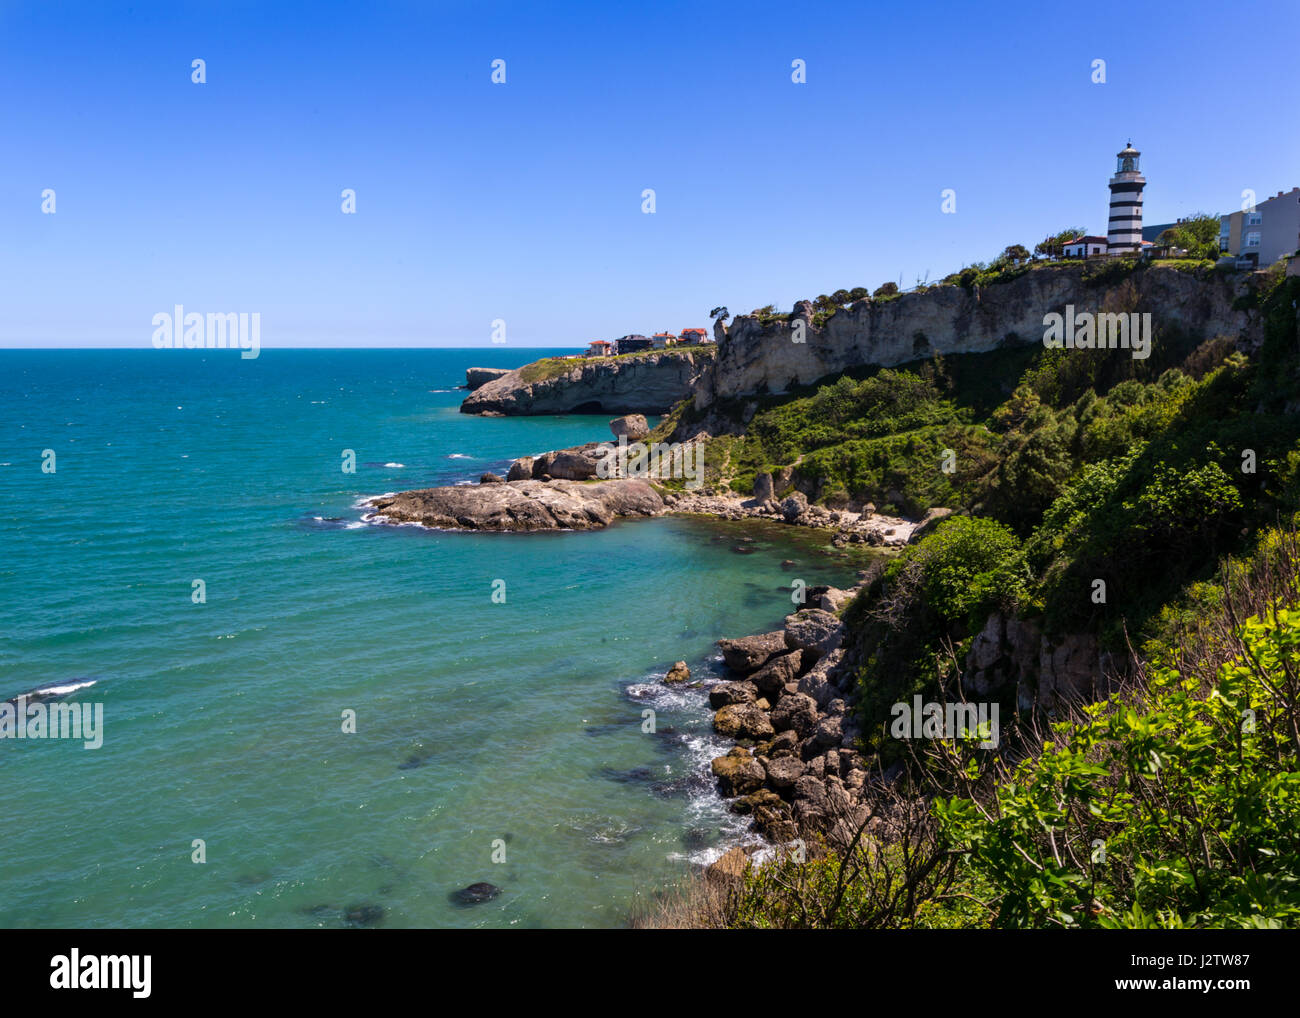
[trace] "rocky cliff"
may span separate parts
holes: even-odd
[[[813,325],[813,306],[802,301],[786,320],[738,316],[719,338],[717,361],[702,374],[694,403],[701,410],[718,400],[760,393],[779,393],[855,367],[870,365],[891,366],[939,354],[984,352],[1008,343],[1042,343],[1045,315],[1064,312],[1068,304],[1080,312],[1150,312],[1157,345],[1162,331],[1174,327],[1206,339],[1221,334],[1250,340],[1259,327],[1250,311],[1232,309],[1234,300],[1245,292],[1247,276],[1204,271],[1193,273],[1166,267],[1145,267],[1104,282],[1086,277],[1098,268],[1076,264],[1037,267],[1012,280],[984,287],[938,286],[885,301],[864,300],[836,313],[820,327]],[[803,342],[796,342],[800,329],[802,323]]]
[[[461,404],[461,413],[502,416],[574,413],[622,413],[663,414],[691,394],[698,375],[710,359],[711,347],[707,352],[699,349],[655,352],[625,357],[541,361],[506,373],[482,385]]]
[[[476,390],[488,382],[507,374],[510,369],[475,367],[468,367],[466,371],[466,383],[464,388],[471,390]]]

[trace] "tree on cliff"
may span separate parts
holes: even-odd
[[[1039,257],[1060,257],[1064,245],[1070,241],[1086,234],[1086,228],[1080,227],[1078,228],[1067,228],[1047,237],[1035,246],[1033,254]]]
[[[725,322],[730,316],[727,307],[723,306],[713,308],[708,317],[719,322]]]
[[[1017,264],[1029,260],[1031,255],[1028,249],[1016,243],[1005,248],[998,260]]]
[[[1189,256],[1195,258],[1217,258],[1219,253],[1220,217],[1205,213],[1196,213],[1161,233],[1158,239],[1159,244],[1186,250]]]
[[[897,294],[899,290],[898,285],[891,281],[883,284],[874,292],[873,297],[891,296]]]

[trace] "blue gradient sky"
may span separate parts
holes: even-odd
[[[261,311],[263,346],[488,346],[491,320],[506,319],[509,345],[580,345],[594,338],[703,325],[714,304],[739,312],[859,285],[942,274],[1071,224],[1105,232],[1108,175],[1129,136],[1144,155],[1147,222],[1238,208],[1243,187],[1267,196],[1300,183],[1300,139],[1294,108],[1300,8],[1293,0],[1234,5],[1197,0],[1175,3],[688,4],[0,2],[0,346],[148,346],[156,311]],[[342,188],[357,189],[357,215],[340,213]],[[492,59],[507,60],[507,85],[490,84]],[[957,190],[957,214],[940,213],[942,189]],[[190,83],[193,58],[207,60],[207,84]],[[657,190],[657,214],[641,213],[642,188]],[[42,189],[56,189],[57,214],[40,213]],[[792,59],[807,61],[807,85],[790,82]],[[1091,83],[1093,59],[1107,60],[1107,83]]]

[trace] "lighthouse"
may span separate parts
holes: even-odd
[[[1111,195],[1108,228],[1108,254],[1140,253],[1142,238],[1142,196],[1145,180],[1139,169],[1139,152],[1133,148],[1130,140],[1126,148],[1117,154],[1117,169],[1109,184]]]

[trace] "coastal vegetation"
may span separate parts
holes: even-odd
[[[746,869],[721,898],[712,890],[707,924],[749,927],[1070,926],[1277,926],[1300,921],[1300,541],[1300,347],[1296,338],[1300,280],[1276,269],[1254,276],[1246,297],[1262,318],[1262,345],[1243,352],[1229,336],[1204,338],[1165,328],[1147,361],[1114,350],[1083,354],[1023,346],[844,373],[808,388],[714,408],[735,425],[709,443],[707,482],[745,492],[769,474],[779,497],[799,491],[815,504],[918,515],[936,505],[957,511],[873,575],[841,615],[854,686],[851,702],[870,772],[868,816],[850,837],[815,839],[808,859],[785,858]],[[966,701],[978,640],[1003,631],[1001,655],[1037,658],[1039,633],[1045,647],[1091,647],[1110,663],[1104,696],[1040,700],[1023,678],[985,689],[1002,707],[1002,739],[994,750],[961,739],[913,743],[885,737],[890,706],[913,697]],[[1112,286],[1134,267],[1115,259],[1098,269]],[[693,411],[681,406],[660,427],[679,428]],[[1010,634],[1027,632],[1036,642],[1018,647]]]

